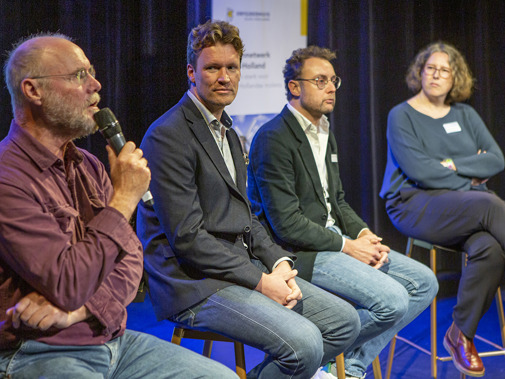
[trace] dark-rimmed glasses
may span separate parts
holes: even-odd
[[[333,76],[331,79],[327,79],[327,78],[323,76],[324,77],[317,77],[313,79],[309,79],[299,78],[293,80],[300,81],[308,81],[314,84],[321,90],[323,90],[327,85],[330,81],[334,84],[336,90],[340,87],[341,83],[341,78],[337,76]]]
[[[32,77],[31,79],[39,79],[57,77],[69,77],[74,78],[80,83],[78,84],[83,84],[86,80],[88,77],[88,75],[93,77],[94,79],[96,75],[96,73],[93,65],[91,65],[89,69],[82,68],[75,72],[70,74],[62,74],[48,75]]]
[[[433,76],[438,70],[440,78],[446,79],[452,76],[452,71],[450,68],[444,67],[436,68],[435,66],[431,65],[426,65],[423,70],[426,75]]]

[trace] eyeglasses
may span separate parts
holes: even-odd
[[[74,78],[79,82],[77,83],[82,84],[87,80],[88,76],[95,78],[96,74],[95,70],[93,65],[91,65],[89,69],[85,69],[83,68],[73,73],[69,74],[64,74],[48,75],[32,77],[31,79],[40,79],[44,78],[61,77],[69,77]]]
[[[453,71],[449,68],[444,67],[438,68],[434,66],[430,65],[426,65],[423,70],[426,75],[432,76],[438,71],[441,78],[447,79],[447,78],[451,77]]]
[[[323,90],[327,85],[330,81],[334,84],[336,90],[340,87],[341,83],[341,78],[337,76],[333,76],[331,79],[327,79],[327,78],[323,76],[324,77],[319,77],[312,79],[308,79],[298,78],[293,80],[300,81],[308,81],[315,84],[321,90]]]

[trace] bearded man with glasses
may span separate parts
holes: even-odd
[[[279,115],[261,127],[252,141],[248,171],[248,194],[254,211],[279,244],[297,255],[296,266],[301,277],[355,305],[361,322],[361,330],[357,339],[344,353],[347,378],[363,378],[367,368],[395,334],[416,317],[430,304],[438,289],[436,278],[427,267],[390,249],[370,229],[346,202],[339,174],[337,146],[326,115],[334,110],[337,90],[342,81],[335,73],[332,62],[336,55],[328,49],[315,46],[294,50],[283,70],[288,103]],[[328,373],[321,372],[318,378],[331,377]]]

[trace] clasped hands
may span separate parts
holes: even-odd
[[[388,262],[388,254],[391,248],[381,243],[382,239],[366,228],[359,235],[357,239],[346,239],[343,252],[356,259],[371,266],[376,269],[378,269]]]
[[[31,328],[44,331],[52,327],[63,329],[87,318],[91,315],[85,306],[71,312],[64,311],[54,305],[43,296],[36,292],[31,292],[20,300],[17,304],[6,311],[7,317],[7,323],[11,323],[14,328],[18,328],[23,324]]]
[[[295,280],[296,275],[298,274],[297,270],[293,270],[287,261],[283,261],[269,274],[263,273],[259,283],[258,284],[255,289],[259,292],[289,309],[292,309],[302,297],[302,293]]]

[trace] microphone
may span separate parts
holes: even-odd
[[[94,114],[94,119],[98,126],[101,133],[117,155],[119,154],[126,142],[125,138],[122,132],[119,122],[113,113],[109,108],[103,108]],[[154,203],[152,195],[149,190],[142,196],[142,201],[146,204],[152,206]]]

